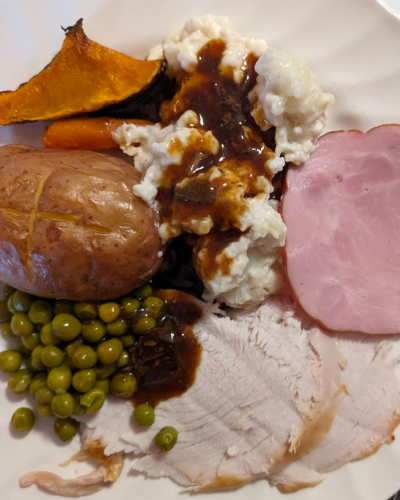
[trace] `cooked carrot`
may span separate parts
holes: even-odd
[[[120,119],[104,117],[98,118],[75,118],[60,120],[55,122],[46,128],[42,139],[45,147],[53,149],[83,149],[95,151],[118,149],[118,145],[113,139],[112,134],[118,127],[124,123],[132,123],[138,125],[148,125],[152,123],[146,120],[132,119]]]

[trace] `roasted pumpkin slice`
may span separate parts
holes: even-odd
[[[139,98],[155,84],[165,71],[166,64],[163,60],[141,61],[105,47],[87,38],[83,30],[81,19],[72,27],[66,29],[66,37],[60,51],[45,69],[14,91],[0,92],[0,125],[32,121],[52,120],[80,114],[86,114],[123,101],[129,101]]]

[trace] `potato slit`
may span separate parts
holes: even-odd
[[[32,260],[31,256],[32,244],[32,237],[34,226],[35,221],[38,213],[38,207],[41,196],[43,192],[44,186],[48,179],[51,174],[49,174],[43,179],[42,179],[35,193],[34,199],[34,203],[33,208],[30,214],[27,242],[27,257],[26,266],[29,273],[31,280],[33,277]]]
[[[101,234],[109,234],[112,232],[108,230],[99,226],[84,226],[83,225],[84,229],[93,231],[94,232]]]
[[[88,230],[102,234],[109,234],[112,232],[107,229],[100,226],[90,225],[82,225],[77,222],[81,217],[80,215],[66,214],[59,214],[44,212],[37,212],[39,217],[57,222],[70,222],[80,227],[84,230]]]
[[[5,211],[3,212],[9,213],[13,215],[19,216],[22,215],[22,212],[18,210],[12,208],[6,207],[1,207],[0,210]]]
[[[58,222],[71,222],[75,223],[77,218],[80,216],[76,215],[58,214],[53,213],[43,212],[38,212],[38,216],[44,219],[47,219]]]

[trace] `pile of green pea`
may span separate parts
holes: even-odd
[[[37,412],[41,417],[56,416],[54,427],[56,435],[63,441],[68,441],[76,435],[79,423],[71,416],[94,413],[101,409],[108,394],[120,397],[131,397],[137,390],[137,380],[133,374],[124,370],[130,359],[129,349],[135,345],[137,337],[156,327],[165,302],[154,294],[150,285],[146,285],[133,291],[130,295],[115,301],[100,303],[74,302],[65,300],[55,301],[40,299],[6,285],[4,289],[5,301],[0,302],[0,320],[2,333],[17,344],[14,348],[0,352],[0,370],[11,374],[8,383],[8,390],[17,395],[29,394],[37,401]],[[27,432],[34,426],[35,414],[30,408],[23,407],[16,410],[11,419],[13,428],[19,432]],[[178,433],[173,427],[165,427],[155,436],[155,442],[161,451],[168,451],[176,445]],[[133,417],[139,426],[151,426],[155,420],[154,408],[146,404],[138,404],[134,410]]]

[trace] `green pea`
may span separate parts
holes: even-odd
[[[104,392],[105,395],[108,395],[110,392],[110,381],[107,379],[103,380],[96,380],[94,387],[100,389]],[[109,364],[108,366],[110,366]]]
[[[46,346],[49,345],[57,345],[59,344],[63,341],[55,335],[52,330],[52,323],[48,322],[41,327],[40,336],[40,340],[42,344]]]
[[[41,353],[41,359],[45,366],[49,368],[54,368],[62,364],[64,359],[64,352],[56,346],[50,345],[44,347]]]
[[[57,314],[65,313],[72,314],[73,312],[73,302],[72,302],[68,300],[59,300],[54,303],[54,315],[59,315]]]
[[[69,418],[56,418],[54,425],[54,430],[56,434],[60,440],[65,442],[71,440],[77,433],[78,428],[79,424],[76,420],[68,417]]]
[[[107,379],[116,371],[117,367],[117,363],[116,362],[106,365],[99,365],[96,367],[97,379],[101,380],[105,380]]]
[[[12,393],[21,395],[25,393],[30,384],[32,380],[32,375],[28,369],[21,369],[12,374],[8,381],[8,388]]]
[[[94,320],[83,323],[82,330],[82,334],[83,338],[89,342],[93,342],[94,343],[98,342],[103,339],[106,333],[106,329],[105,325],[102,321],[98,320]]]
[[[55,316],[52,321],[52,330],[55,335],[64,341],[72,341],[80,334],[82,329],[82,325],[80,321],[74,316],[68,313],[62,313]]]
[[[83,369],[92,368],[97,362],[97,355],[94,349],[89,346],[84,345],[77,347],[74,351],[72,356],[72,360],[74,364],[77,368]]]
[[[155,444],[160,450],[164,452],[169,451],[176,445],[178,438],[178,433],[175,428],[170,426],[166,426],[159,431],[155,437]]]
[[[89,414],[94,413],[101,409],[104,403],[105,399],[105,394],[101,389],[97,388],[93,388],[81,396],[80,401],[81,405],[87,406],[87,413]]]
[[[94,386],[96,379],[96,370],[92,369],[78,370],[74,375],[72,379],[72,384],[75,390],[83,393],[91,390]]]
[[[17,313],[12,316],[11,322],[11,328],[14,334],[20,336],[27,336],[32,334],[34,330],[34,325],[29,319],[28,315],[24,313]]]
[[[41,404],[46,405],[50,405],[55,395],[55,392],[46,385],[43,386],[38,388],[36,392],[35,397],[38,403]]]
[[[15,309],[19,312],[24,312],[22,313],[28,312],[34,300],[32,296],[31,295],[26,293],[19,290],[17,290],[13,295],[13,305]]]
[[[32,351],[30,360],[32,365],[32,366],[35,370],[42,371],[46,369],[46,364],[45,366],[42,360],[42,353],[45,347],[41,345],[37,345]]]
[[[0,304],[0,323],[4,323],[10,321],[12,317],[12,314],[8,308],[7,302],[5,301],[1,301]]]
[[[73,364],[72,359],[67,356],[64,356],[64,360],[62,364],[62,366],[65,366],[69,368],[72,372],[75,372],[79,369]]]
[[[48,375],[47,384],[50,388],[58,394],[58,395],[63,394],[68,390],[71,384],[72,380],[72,372],[68,367],[64,366],[59,366],[51,369]]]
[[[119,368],[121,368],[127,365],[130,359],[129,353],[125,350],[123,350],[117,362],[118,369]]]
[[[73,310],[76,316],[80,318],[83,321],[93,320],[96,319],[97,315],[97,308],[94,304],[90,303],[82,302],[76,302],[73,307]]]
[[[31,352],[21,341],[18,345],[17,349],[21,354],[24,359],[26,359],[30,357],[31,356]]]
[[[151,295],[152,291],[153,291],[149,284],[147,284],[135,290],[134,289],[134,293],[137,298],[141,300],[145,299],[147,296]]]
[[[140,303],[138,299],[134,297],[128,296],[123,298],[122,298],[120,303],[121,307],[121,316],[125,318],[132,318],[139,309],[140,307]]]
[[[12,295],[8,298],[7,302],[7,306],[9,310],[12,315],[16,314],[19,312],[14,308],[13,301],[13,295]]]
[[[27,349],[31,351],[37,346],[40,344],[40,337],[39,333],[35,332],[34,331],[31,335],[20,338],[23,344]]]
[[[74,410],[75,406],[75,402],[74,398],[69,392],[62,394],[56,394],[53,398],[51,404],[51,408],[53,412],[57,417],[64,418],[71,416]]]
[[[117,373],[112,379],[110,385],[110,391],[113,395],[121,397],[129,397],[137,391],[137,381],[134,375],[127,373]]]
[[[29,391],[31,395],[31,396],[35,397],[36,393],[39,388],[47,385],[47,373],[37,373],[33,378],[29,386]]]
[[[114,321],[106,325],[106,330],[108,334],[115,336],[120,336],[126,333],[128,329],[128,325],[125,319],[123,318],[119,318]]]
[[[98,308],[98,314],[100,318],[104,323],[108,323],[112,322],[117,319],[120,313],[120,306],[115,302],[106,302],[108,303],[101,304]]]
[[[4,295],[7,299],[14,293],[15,293],[16,289],[12,287],[11,286],[6,284],[4,287],[3,291]]]
[[[48,405],[38,404],[37,409],[40,416],[45,417],[49,417],[54,416],[54,413],[51,407],[51,405]]]
[[[23,433],[28,432],[34,426],[35,420],[35,416],[32,410],[28,408],[24,407],[16,410],[13,414],[11,420],[13,428],[18,432]]]
[[[142,335],[146,333],[148,331],[156,327],[156,320],[152,317],[140,316],[142,317],[137,318],[132,327],[133,332],[138,335]]]
[[[85,414],[87,409],[84,405],[81,405],[80,400],[81,395],[82,394],[74,392],[73,395],[75,402],[74,414],[79,416]]]
[[[144,300],[142,305],[143,309],[147,310],[152,315],[155,317],[158,317],[164,305],[164,301],[158,297],[154,296],[149,296],[144,299]]]
[[[26,364],[26,368],[33,374],[37,374],[39,372],[43,371],[44,368],[39,369],[34,367],[32,364],[32,359],[31,357],[27,360]]]
[[[132,347],[135,343],[135,337],[132,335],[125,335],[119,338],[122,342],[124,347]]]
[[[42,325],[51,322],[53,315],[53,309],[51,305],[47,302],[43,300],[38,300],[33,302],[29,310],[29,318],[33,323]]]
[[[146,427],[150,426],[154,423],[155,419],[155,413],[153,407],[147,404],[140,404],[135,407],[134,412],[134,418],[137,424],[141,426]]]
[[[123,345],[121,341],[117,338],[113,338],[103,342],[98,345],[97,349],[97,353],[99,361],[104,364],[110,364],[116,362],[119,358],[123,350]]]
[[[0,369],[4,372],[9,373],[13,373],[20,369],[22,362],[22,356],[20,352],[16,350],[6,350],[1,352],[0,353]]]
[[[0,327],[2,334],[9,337],[13,337],[15,336],[11,328],[11,321],[7,321],[7,322],[1,324]]]
[[[73,354],[75,350],[76,349],[80,346],[83,345],[83,341],[82,339],[78,339],[70,343],[65,347],[65,351],[69,359],[70,358],[72,361]]]

